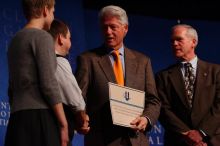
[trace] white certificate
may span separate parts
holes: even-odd
[[[145,102],[145,92],[124,86],[120,86],[120,85],[109,82],[109,95],[111,112],[112,116],[113,124],[127,127],[131,127],[130,123],[137,117],[141,115],[143,113]]]

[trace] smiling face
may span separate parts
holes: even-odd
[[[112,48],[116,50],[118,50],[123,44],[123,40],[126,35],[126,34],[128,30],[128,26],[127,24],[123,24],[116,18],[118,17],[110,16],[105,16],[107,17],[103,17],[101,21],[101,27],[104,38],[104,42],[107,47]]]
[[[188,29],[182,26],[178,26],[173,29],[171,37],[171,43],[173,50],[175,56],[181,60],[189,61],[195,57],[195,49],[197,42],[195,38],[191,35],[188,33]]]

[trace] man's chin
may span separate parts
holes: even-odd
[[[105,43],[106,47],[110,48],[114,48],[116,46],[114,45],[109,43]]]
[[[177,53],[176,51],[175,55],[176,57],[180,58],[184,55],[181,53]]]

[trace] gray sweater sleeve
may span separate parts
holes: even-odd
[[[56,67],[57,61],[56,63],[56,58],[54,48],[54,43],[52,38],[49,33],[41,31],[43,32],[39,34],[36,39],[35,45],[37,49],[33,48],[33,51],[36,58],[36,62],[38,70],[40,86],[43,96],[49,104],[49,105],[53,105],[61,102],[61,99],[58,84],[55,75]]]

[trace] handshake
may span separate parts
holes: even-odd
[[[74,116],[75,118],[75,127],[76,131],[80,134],[86,134],[88,133],[90,129],[89,124],[89,117],[86,113],[85,111],[80,111],[76,112]]]

